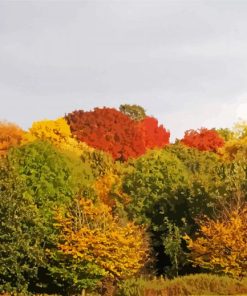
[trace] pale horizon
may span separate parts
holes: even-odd
[[[149,115],[156,117],[171,133],[171,139],[181,138],[185,130],[203,127],[211,128],[230,127],[240,119],[247,120],[247,1],[185,1],[141,1],[137,0],[127,1],[106,0],[98,1],[9,1],[1,0],[0,5],[0,119],[15,123],[27,130],[35,120],[54,119],[77,109],[89,110],[101,106],[118,108],[122,104],[137,104],[143,106]]]

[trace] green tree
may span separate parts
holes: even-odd
[[[109,153],[99,150],[95,149],[93,150],[84,150],[81,155],[81,160],[83,164],[83,165],[88,166],[92,173],[94,178],[96,179],[105,175],[108,173],[113,171],[114,169],[115,164],[113,159],[111,155]]]
[[[131,164],[132,168],[124,179],[123,186],[124,190],[131,198],[131,202],[127,207],[130,217],[137,220],[140,223],[147,223],[152,234],[153,238],[153,247],[158,253],[158,261],[163,262],[166,266],[161,266],[160,272],[163,272],[163,267],[167,272],[168,264],[172,265],[170,271],[174,274],[177,269],[174,250],[183,246],[183,251],[186,251],[185,244],[182,239],[178,245],[170,244],[167,240],[164,246],[163,236],[173,237],[179,229],[180,236],[185,233],[194,234],[198,227],[196,220],[198,215],[205,215],[212,217],[219,206],[226,198],[227,193],[226,188],[224,168],[225,164],[217,154],[210,152],[202,152],[192,148],[186,147],[180,144],[166,146],[163,150],[157,150],[151,151]],[[183,256],[177,256],[183,260],[177,264],[183,266],[185,259]],[[167,221],[173,225],[172,234]],[[168,255],[169,260],[162,253]]]
[[[216,130],[220,136],[225,140],[223,141],[228,141],[233,139],[234,137],[234,133],[231,129],[227,128],[218,128],[220,129],[216,129]]]
[[[177,157],[184,164],[190,176],[188,186],[187,197],[189,213],[191,224],[195,226],[194,218],[201,214],[212,215],[217,205],[221,199],[224,199],[225,193],[225,177],[223,176],[224,168],[224,163],[218,155],[212,152],[206,151],[198,151],[197,149],[186,147],[180,144],[173,144],[165,149]]]
[[[174,155],[168,151],[164,150],[150,150],[145,156],[141,157],[134,162],[133,163],[134,169],[130,173],[126,175],[123,181],[123,186],[124,192],[128,194],[131,198],[131,202],[127,208],[131,218],[136,220],[141,223],[145,222],[149,223],[160,214],[164,215],[170,212],[174,213],[174,203],[178,204],[183,201],[178,200],[178,194],[183,195],[183,190],[187,185],[189,176],[185,167],[181,161]]]
[[[0,165],[0,226],[0,292],[26,292],[30,281],[36,278],[39,267],[44,265],[45,258],[44,249],[44,230],[41,216],[37,207],[32,197],[29,193],[25,183],[16,173],[10,165],[7,160],[1,160]]]
[[[165,254],[169,256],[171,263],[172,266],[167,268],[167,272],[169,276],[178,276],[179,269],[181,264],[183,264],[185,260],[185,254],[182,248],[182,243],[183,239],[182,237],[181,230],[176,225],[171,223],[166,219],[165,223],[167,227],[167,232],[164,236],[163,241]]]
[[[174,263],[174,256],[164,248],[164,235],[170,232],[166,221],[169,220],[178,227],[184,229],[186,222],[189,218],[187,194],[189,178],[189,175],[184,164],[173,154],[164,149],[162,150],[150,150],[145,156],[141,157],[132,163],[133,169],[123,178],[123,190],[130,196],[131,201],[126,208],[130,218],[135,220],[141,224],[146,223],[151,234],[153,251],[156,255],[158,272],[163,273],[168,266]]]
[[[69,295],[77,293],[82,293],[87,290],[87,291],[94,290],[98,287],[100,287],[100,283],[106,274],[105,270],[99,267],[97,264],[83,260],[79,257],[67,256],[56,250],[51,253],[50,259],[52,263],[49,268],[49,271],[52,276],[53,280],[59,288],[59,291],[64,295]]]
[[[145,118],[146,116],[146,114],[144,108],[138,105],[136,105],[122,104],[121,106],[120,104],[119,110],[123,113],[128,116],[132,119],[136,121],[139,121]]]
[[[83,164],[79,158],[71,154],[66,154],[59,151],[48,142],[36,141],[11,150],[8,157],[11,164],[23,179],[28,189],[28,193],[33,197],[34,201],[40,210],[44,209],[44,215],[52,215],[51,210],[56,205],[68,205],[76,194],[83,193],[87,188],[93,181],[93,176],[90,167],[85,163]]]
[[[42,242],[48,252],[53,252],[56,248],[56,243],[58,238],[59,232],[54,226],[54,212],[58,207],[63,208],[65,212],[73,201],[76,195],[81,194],[95,199],[96,195],[91,187],[93,183],[94,179],[90,166],[82,162],[78,156],[70,153],[62,153],[54,147],[48,142],[37,141],[22,146],[18,148],[14,148],[9,151],[8,159],[13,169],[19,176],[26,188],[26,193],[37,208],[38,213],[42,218],[42,226],[44,230],[44,236]],[[39,293],[44,293],[56,285],[50,273],[51,268],[54,267],[54,261],[50,259],[47,252],[45,265],[38,270],[38,279],[34,283],[32,288]]]

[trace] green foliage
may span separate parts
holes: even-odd
[[[29,193],[33,198],[38,207],[46,210],[57,204],[69,204],[74,195],[82,189],[84,185],[92,180],[92,176],[90,173],[90,168],[82,164],[78,157],[67,154],[63,154],[60,152],[50,144],[46,142],[37,141],[11,150],[8,157],[11,163],[25,182]]]
[[[89,166],[89,167],[92,172],[93,176],[95,179],[103,176],[112,170],[114,166],[114,162],[113,159],[110,154],[107,153],[103,151],[94,149],[95,150],[87,150],[83,151],[81,156],[81,160],[84,165]]]
[[[217,154],[211,152],[203,151],[199,151],[196,149],[183,146],[183,145],[177,144],[168,146],[166,150],[173,154],[177,156],[181,162],[185,165],[190,176],[187,197],[190,216],[194,218],[202,214],[212,215],[213,212],[216,206],[223,197],[224,199],[225,192],[223,170],[224,172],[224,163]]]
[[[179,144],[175,144],[166,147],[165,149],[171,153],[177,156],[179,160],[183,162],[183,163],[193,176],[193,180],[198,180],[204,186],[208,188],[214,185],[214,183],[220,181],[220,177],[217,172],[222,163],[220,157],[216,154],[211,152],[205,151],[200,151],[196,149],[187,147],[183,145]]]
[[[225,128],[218,128],[220,129],[216,129],[216,130],[221,137],[226,141],[232,140],[234,137],[234,133],[231,129]]]
[[[228,204],[234,202],[238,202],[247,201],[247,165],[246,161],[242,159],[243,160],[235,160],[231,162],[227,163],[226,162],[222,168],[221,175],[222,173],[222,178],[224,181],[224,190],[225,194],[224,199],[220,200],[220,205],[224,204]]]
[[[42,245],[44,237],[44,231],[42,218],[39,213],[38,209],[28,191],[24,182],[14,171],[7,161],[0,161],[0,250],[0,292],[26,292],[30,280],[36,277],[39,266],[44,265],[44,251]]]
[[[144,291],[147,281],[145,278],[141,277],[137,278],[131,278],[121,282],[118,285],[117,296],[143,296]]]
[[[130,217],[140,223],[146,223],[151,231],[152,246],[159,257],[160,272],[164,272],[164,267],[173,263],[168,261],[165,262],[162,254],[165,252],[163,240],[164,235],[169,232],[167,220],[179,227],[185,228],[186,222],[189,218],[188,207],[187,194],[189,183],[189,174],[184,164],[175,155],[164,149],[162,150],[154,150],[150,151],[144,156],[138,159],[133,163],[134,169],[127,174],[123,180],[123,190],[130,196],[131,201],[126,207]],[[171,253],[171,248],[168,257],[174,264],[174,257]]]
[[[120,106],[120,111],[109,108],[97,108],[91,112],[75,111],[68,116],[70,128],[64,119],[36,122],[27,134],[13,125],[3,124],[2,158],[0,158],[0,292],[24,294],[32,293],[59,293],[63,295],[79,293],[85,288],[88,292],[101,286],[101,295],[107,286],[114,288],[115,283],[107,278],[103,266],[107,261],[107,256],[116,255],[115,249],[121,251],[119,258],[125,262],[128,276],[133,270],[130,257],[123,246],[131,237],[131,233],[127,228],[125,237],[116,240],[120,233],[116,226],[112,225],[112,233],[106,228],[104,207],[108,206],[109,214],[120,228],[135,222],[147,227],[151,245],[148,253],[155,257],[144,270],[172,277],[190,272],[195,272],[188,256],[189,247],[185,244],[185,232],[193,241],[203,219],[220,220],[225,221],[233,206],[239,209],[247,200],[247,122],[240,122],[232,129],[218,129],[217,134],[222,138],[220,146],[213,130],[190,131],[188,135],[192,137],[192,146],[204,150],[209,148],[215,152],[202,151],[179,144],[168,145],[170,133],[160,126],[155,118],[147,117],[141,106],[124,104]],[[240,282],[224,277],[217,277],[209,275],[196,275],[170,280],[158,279],[148,280],[144,278],[132,279],[122,282],[119,286],[119,295],[207,295],[247,293],[247,284],[246,279]],[[88,201],[92,206],[85,206],[79,217],[93,224],[97,221],[103,229],[85,228],[78,233],[72,224],[70,233],[66,229],[68,220],[64,220],[63,228],[54,224],[56,213],[61,210],[61,217],[65,218],[71,208],[74,210],[76,199]],[[135,233],[129,247],[135,260],[144,247],[137,247],[137,251],[133,251],[135,244],[141,241]],[[213,262],[218,247],[222,246],[222,240],[214,238],[215,245],[212,249]],[[118,273],[121,267],[114,258],[113,265]],[[237,234],[233,225],[233,237],[229,241],[236,242]],[[235,267],[240,259],[233,256],[232,263]],[[71,219],[77,217],[76,211],[71,211]],[[63,246],[66,256],[60,251],[58,246]],[[85,142],[104,151],[88,147]],[[81,142],[72,137],[70,127],[74,134]],[[88,251],[91,257],[82,257]],[[77,241],[72,253],[70,248]],[[36,139],[48,139],[49,143]],[[241,245],[236,244],[238,253]],[[85,252],[77,252],[85,248]],[[206,267],[199,265],[198,269]],[[224,261],[227,256],[223,253]],[[87,238],[87,245],[83,244]],[[205,256],[209,258],[208,251]],[[88,216],[85,209],[89,210]],[[222,227],[226,230],[230,227]],[[89,252],[94,248],[95,252]]]
[[[83,261],[79,258],[73,258],[73,255],[69,258],[58,252],[54,252],[51,256],[52,256],[52,263],[50,266],[49,270],[51,274],[54,281],[64,294],[69,294],[80,293],[84,289],[88,291],[92,290],[100,286],[100,281],[105,275],[105,271],[94,263]]]
[[[188,174],[185,167],[182,163],[176,156],[165,150],[153,150],[148,152],[145,156],[141,157],[134,162],[134,170],[125,177],[123,181],[123,189],[131,198],[131,202],[128,207],[128,211],[131,217],[138,220],[141,223],[145,222],[150,223],[153,217],[161,214],[163,215],[169,211],[175,211],[174,204],[180,202],[178,195],[183,195],[184,191],[183,190],[188,182]]]
[[[171,223],[167,220],[166,219],[167,233],[163,238],[164,250],[165,254],[169,256],[172,266],[167,268],[167,274],[170,276],[178,276],[178,272],[179,270],[180,264],[184,263],[185,259],[185,255],[181,245],[182,243],[182,236],[180,232],[180,229],[176,225]]]
[[[132,120],[139,121],[145,118],[146,116],[146,114],[144,108],[138,105],[136,105],[122,104],[121,106],[120,104],[119,110],[123,113],[131,118]]]

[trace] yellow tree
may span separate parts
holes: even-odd
[[[228,141],[226,141],[224,147],[220,149],[219,148],[219,153],[222,155],[225,160],[229,160],[230,161],[235,159],[240,160],[244,158],[246,159],[247,157],[247,122],[243,121],[242,121],[235,124],[232,131],[230,131],[231,135]]]
[[[4,122],[0,122],[0,156],[3,155],[5,155],[9,148],[16,146],[20,144],[23,138],[24,134],[23,130],[16,125],[12,123]]]
[[[187,240],[188,246],[191,252],[191,260],[195,265],[220,273],[225,273],[236,277],[240,276],[241,277],[247,275],[247,235],[246,237],[247,229],[247,205],[245,204],[244,206],[227,211],[225,210],[223,215],[218,220],[214,220],[206,218],[199,222],[200,229],[194,240],[187,236],[184,238]]]
[[[247,158],[247,137],[240,139],[233,139],[227,142],[223,148],[219,150],[219,152],[223,157],[225,160],[230,161],[234,160],[234,159],[238,160],[245,159]]]
[[[144,265],[148,258],[148,240],[145,233],[145,229],[130,222],[125,225],[121,225],[116,217],[112,216],[111,208],[104,204],[95,205],[89,200],[82,199],[76,202],[76,206],[65,216],[59,212],[56,218],[57,224],[61,231],[60,241],[58,248],[64,255],[79,259],[83,262],[89,262],[95,264],[104,270],[108,276],[116,279],[125,278],[138,272]]]
[[[122,179],[121,175],[118,174],[112,170],[113,171],[110,171],[105,175],[101,177],[95,182],[95,186],[94,186],[99,197],[102,202],[111,207],[114,207],[119,200],[121,204],[125,204],[129,202],[130,198],[127,194],[123,192],[122,187]]]
[[[45,120],[41,121],[33,122],[32,126],[29,130],[25,135],[25,141],[34,141],[38,139],[41,140],[45,140],[50,142],[59,148],[63,150],[67,150],[81,156],[82,151],[86,149],[93,149],[88,147],[85,143],[79,142],[72,136],[69,126],[64,118],[59,118],[55,120]]]

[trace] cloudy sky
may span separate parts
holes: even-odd
[[[47,118],[53,119],[76,109],[89,110],[96,106],[110,106],[117,107],[122,103],[138,104],[143,106],[149,114],[154,116],[171,131],[173,138],[181,136],[186,129],[205,127],[229,127],[240,118],[247,119],[247,1],[231,0],[180,0],[137,0],[39,1],[0,1],[0,118],[15,122],[26,129],[31,126],[32,121]]]

